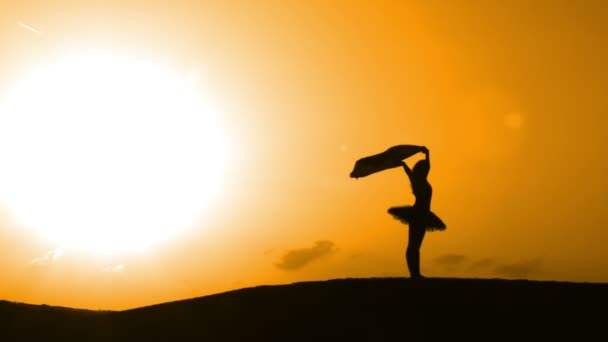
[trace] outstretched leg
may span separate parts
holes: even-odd
[[[411,278],[418,278],[422,277],[420,270],[420,250],[422,243],[426,230],[422,227],[414,226],[410,225],[409,230],[408,244],[406,252],[406,259]]]

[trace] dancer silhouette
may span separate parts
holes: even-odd
[[[413,206],[391,207],[388,211],[393,217],[404,223],[409,225],[408,243],[406,251],[406,262],[412,279],[420,279],[424,278],[420,271],[420,250],[426,231],[439,230],[445,230],[446,227],[442,220],[430,210],[431,205],[432,189],[431,184],[428,182],[427,177],[430,170],[430,155],[429,151],[426,147],[422,147],[422,152],[426,155],[425,159],[418,161],[411,170],[403,160],[401,164],[410,181],[412,190],[415,197],[415,202]]]
[[[442,220],[430,210],[432,193],[432,188],[427,179],[430,168],[430,154],[427,147],[416,145],[397,145],[389,148],[383,152],[357,160],[349,177],[356,179],[374,174],[381,171],[401,166],[403,167],[410,181],[412,190],[416,199],[413,206],[392,207],[388,209],[389,214],[403,223],[409,225],[409,235],[406,253],[406,260],[412,279],[419,279],[424,278],[420,272],[420,250],[426,231],[439,230],[445,230],[446,226]],[[425,154],[426,158],[417,162],[412,171],[403,160],[421,152]]]

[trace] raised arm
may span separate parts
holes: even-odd
[[[401,161],[401,164],[411,182],[413,181],[413,175],[411,170],[407,164],[403,161]]]

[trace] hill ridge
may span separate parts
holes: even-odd
[[[59,338],[66,340],[111,341],[205,339],[216,341],[271,340],[366,340],[375,341],[398,337],[448,338],[459,337],[488,337],[487,333],[516,337],[535,335],[542,338],[571,336],[578,338],[600,333],[604,323],[602,313],[608,305],[608,283],[583,283],[521,279],[447,278],[430,278],[420,281],[396,277],[392,278],[344,278],[247,287],[200,297],[162,303],[120,311],[96,311],[0,302],[0,340],[6,337],[29,338]]]

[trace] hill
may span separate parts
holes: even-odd
[[[340,279],[248,288],[197,298],[161,304],[123,311],[93,311],[6,302],[0,302],[0,341],[36,339],[71,341],[207,340],[212,341],[231,341],[354,340],[377,341],[414,338],[433,339],[453,338],[484,339],[507,338],[512,339],[571,337],[578,339],[605,336],[606,312],[608,305],[608,284],[489,279],[463,279],[431,278],[420,282],[404,278],[366,278],[362,279]]]

